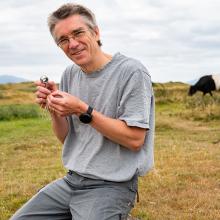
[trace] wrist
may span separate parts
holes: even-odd
[[[79,116],[83,113],[85,113],[88,109],[89,105],[84,102],[80,100],[79,102],[78,113],[77,111],[77,116]]]
[[[93,114],[92,116],[93,108],[90,106],[89,105],[87,111],[79,115],[79,119],[82,123],[87,124],[91,123],[92,122]]]

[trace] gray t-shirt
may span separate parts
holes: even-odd
[[[134,174],[143,175],[152,168],[154,161],[153,150],[154,140],[154,98],[151,80],[147,69],[138,61],[127,57],[117,52],[108,64],[101,70],[88,74],[84,73],[78,65],[71,65],[65,71],[62,77],[60,85],[60,89],[73,95],[79,98],[86,103],[91,106],[97,111],[108,117],[125,121],[128,126],[136,126],[141,128],[145,128],[148,130],[145,138],[145,142],[140,151],[134,152],[116,143],[105,137],[99,132],[89,125],[81,123],[78,117],[74,115],[68,117],[69,127],[69,131],[64,143],[63,150],[63,161],[64,165],[67,169],[72,170],[83,176],[93,178],[119,182],[131,179]]]

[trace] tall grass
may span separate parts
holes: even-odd
[[[37,105],[29,104],[12,104],[10,105],[4,105],[0,106],[0,121],[6,120],[10,120],[26,118],[36,118],[40,116],[40,111],[38,106]]]
[[[154,85],[155,94],[156,100],[156,104],[159,112],[167,113],[171,116],[176,116],[190,120],[197,121],[209,121],[216,120],[220,119],[220,92],[213,92],[213,96],[207,95],[203,96],[201,92],[197,92],[194,96],[188,96],[188,91],[189,87],[185,84],[181,83],[166,83],[162,84],[158,83]]]

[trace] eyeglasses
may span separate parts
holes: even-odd
[[[85,35],[88,30],[80,29],[78,30],[71,31],[73,32],[68,36],[62,37],[57,41],[57,45],[62,48],[66,48],[69,44],[70,43],[70,39],[73,39],[77,41],[81,40]]]

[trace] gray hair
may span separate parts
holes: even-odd
[[[95,27],[97,27],[97,25],[94,13],[89,9],[84,6],[77,4],[72,3],[68,3],[63,5],[55,11],[49,15],[48,20],[48,24],[50,32],[53,37],[55,37],[53,32],[56,25],[59,21],[67,18],[73,15],[80,15],[84,20],[87,26],[92,30],[94,30]],[[102,44],[100,40],[97,41],[97,42],[100,47]]]

